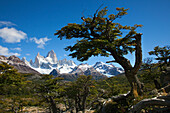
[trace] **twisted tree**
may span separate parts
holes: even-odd
[[[56,35],[61,39],[65,38],[68,39],[76,38],[79,39],[76,44],[72,45],[74,46],[69,46],[65,48],[66,51],[70,51],[73,52],[69,55],[73,57],[73,58],[77,58],[80,61],[85,61],[89,59],[90,57],[99,55],[107,57],[111,56],[113,57],[113,61],[108,61],[108,63],[110,62],[114,62],[118,63],[124,68],[125,72],[125,74],[132,88],[137,87],[137,89],[138,93],[142,93],[142,84],[138,79],[137,75],[136,75],[142,63],[142,58],[141,37],[142,33],[137,33],[136,29],[143,26],[135,24],[134,26],[124,26],[119,23],[116,23],[115,20],[122,17],[127,14],[127,9],[121,8],[117,8],[115,9],[119,12],[116,14],[111,14],[107,16],[107,7],[106,7],[101,10],[96,10],[96,11],[92,17],[80,17],[83,21],[81,24],[71,23],[57,31],[55,34]],[[125,56],[129,53],[132,53],[135,52],[135,65],[133,66],[130,62]],[[123,33],[126,29],[128,32],[127,34],[123,34]]]
[[[150,50],[149,55],[154,55],[158,58],[154,58],[157,60],[161,63],[163,63],[163,66],[165,64],[169,66],[170,64],[170,46],[166,46],[162,47],[156,46],[153,51],[151,51]]]

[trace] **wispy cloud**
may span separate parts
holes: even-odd
[[[37,48],[45,49],[44,48],[44,47],[47,41],[52,40],[48,38],[47,37],[38,39],[35,37],[32,38],[30,38],[30,40],[36,42],[34,43],[38,44]]]
[[[30,54],[25,54],[28,56],[30,56]]]
[[[3,40],[4,39],[5,42],[10,43],[15,43],[22,42],[20,41],[27,38],[27,34],[22,31],[18,30],[14,28],[3,27],[5,28],[0,29],[0,36]]]
[[[15,26],[17,25],[9,21],[0,21],[0,27],[3,26]]]
[[[20,56],[20,54],[18,53],[14,53],[10,52],[8,48],[6,47],[2,47],[0,44],[0,55],[11,56],[11,55]]]
[[[12,50],[18,51],[22,51],[21,48],[17,47],[18,48],[9,48]]]

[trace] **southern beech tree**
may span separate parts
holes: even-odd
[[[25,98],[25,96],[28,92],[27,88],[27,84],[30,82],[28,80],[27,82],[23,74],[18,73],[17,70],[15,70],[13,66],[11,66],[4,62],[0,62],[0,112],[13,112],[11,113],[22,111],[24,102],[23,103],[23,98]]]
[[[49,105],[49,107],[52,112],[53,113],[57,113],[61,111],[56,107],[56,101],[58,102],[62,101],[59,99],[62,99],[62,94],[60,93],[64,92],[63,84],[62,86],[59,81],[60,81],[64,78],[57,77],[55,78],[54,79],[52,75],[45,75],[42,77],[42,81],[38,81],[41,82],[36,86],[35,91],[38,93],[36,94],[42,98],[42,103],[43,101],[48,103]]]
[[[153,58],[149,57],[145,58],[142,65],[140,69],[142,70],[141,77],[142,75],[142,78],[145,83],[149,83],[151,86],[153,82],[154,83],[156,88],[159,89],[160,87],[160,83],[159,85],[158,79],[159,79],[161,74],[160,69],[159,67],[158,69],[158,65],[160,64],[154,63],[153,62]]]
[[[80,111],[83,111],[81,112],[85,113],[85,109],[89,108],[90,105],[90,108],[93,102],[92,101],[96,98],[98,93],[97,94],[97,90],[95,86],[95,82],[92,80],[92,76],[90,74],[89,76],[81,75],[80,77],[67,88],[66,89],[66,94],[69,99],[73,100],[73,102],[68,102],[75,106],[76,112],[77,113]]]
[[[138,79],[136,75],[142,63],[142,58],[141,37],[142,33],[137,33],[136,28],[143,26],[141,25],[128,26],[126,25],[124,26],[119,23],[118,23],[114,21],[122,17],[127,14],[128,9],[120,8],[116,8],[117,12],[118,13],[114,14],[107,15],[107,7],[106,7],[99,11],[99,9],[95,12],[93,16],[89,17],[81,17],[81,18],[83,22],[80,24],[74,23],[70,23],[59,30],[55,33],[60,39],[66,38],[67,39],[77,38],[78,39],[77,43],[72,46],[67,46],[64,50],[73,52],[69,55],[73,57],[73,58],[77,58],[80,61],[85,61],[89,59],[90,57],[99,55],[107,57],[111,56],[113,57],[113,61],[108,61],[110,62],[114,62],[118,63],[124,68],[125,72],[125,74],[132,88],[137,87],[138,91],[139,94],[140,92],[141,94],[143,85],[142,84]],[[130,62],[125,56],[129,53],[132,53],[135,52],[135,65],[133,66]],[[125,33],[127,34],[122,34]]]
[[[154,55],[158,58],[154,58],[157,60],[161,63],[163,63],[163,66],[165,64],[169,66],[170,64],[170,46],[166,46],[162,47],[156,46],[153,51],[151,51],[150,50],[149,55]]]

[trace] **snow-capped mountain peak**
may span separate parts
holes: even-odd
[[[107,76],[114,76],[124,72],[122,68],[116,67],[114,65],[110,64],[111,65],[107,64],[106,64],[102,62],[97,62],[95,63],[97,64],[93,65],[94,69],[95,69],[101,73]]]
[[[57,58],[55,53],[52,49],[50,52],[48,52],[46,59],[51,62],[51,63],[56,64],[58,59]]]
[[[23,58],[22,61],[29,66],[35,70],[36,70],[42,74],[51,74],[49,73],[53,71],[51,70],[58,70],[58,73],[63,74],[67,74],[86,75],[92,74],[96,76],[102,74],[108,76],[112,76],[117,75],[125,71],[122,70],[122,69],[111,64],[106,64],[102,62],[96,62],[96,64],[94,65],[83,64],[79,64],[78,66],[71,60],[64,59],[62,60],[58,60],[54,51],[53,50],[49,51],[46,57],[41,56],[39,52],[35,58],[35,61],[30,60],[30,62],[27,61],[26,58]]]
[[[55,54],[54,50],[52,50],[48,52],[47,57],[53,57]]]
[[[23,58],[23,60],[26,64],[39,72],[43,74],[49,74],[53,69],[57,69],[61,72],[59,73],[69,73],[76,65],[73,61],[65,59],[61,60],[58,61],[55,53],[53,50],[49,51],[46,57],[41,56],[39,52],[35,58],[35,62],[34,63],[31,59],[29,63],[26,59],[27,58]]]
[[[106,64],[102,62],[96,62],[96,64],[92,66],[95,68],[100,67],[107,67],[108,69],[108,67],[112,68],[114,66]]]
[[[38,52],[36,57],[39,57],[40,55],[40,53]]]
[[[91,66],[87,64],[81,64],[77,67],[80,69],[84,72],[88,69],[92,67],[93,66]]]

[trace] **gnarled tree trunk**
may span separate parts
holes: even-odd
[[[57,113],[57,108],[54,100],[50,95],[49,99],[50,105],[51,103],[51,108],[53,113]]]
[[[138,93],[140,96],[143,92],[143,87],[144,87],[143,83],[140,82],[137,76],[137,73],[132,73],[134,72],[129,73],[125,71],[125,75],[127,78],[130,84],[131,88],[131,94],[132,92],[134,96],[138,96]]]
[[[115,50],[114,52],[113,50],[112,54],[115,59],[115,61],[121,65],[124,69],[125,71],[125,75],[127,78],[131,86],[131,91],[134,93],[133,91],[137,90],[137,94],[142,94],[143,90],[143,85],[139,80],[137,76],[137,73],[140,68],[140,67],[142,63],[142,55],[141,40],[141,36],[142,34],[140,33],[138,34],[137,34],[133,37],[131,38],[135,38],[136,45],[135,46],[135,64],[136,65],[132,66],[129,60],[124,57],[120,56],[117,55]]]

